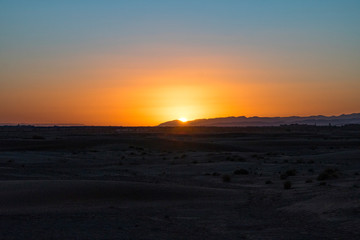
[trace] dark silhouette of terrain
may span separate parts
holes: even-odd
[[[258,126],[276,126],[297,124],[304,125],[308,125],[327,126],[325,125],[342,126],[352,124],[360,124],[360,113],[355,113],[351,114],[345,114],[337,116],[322,116],[324,115],[301,117],[297,116],[285,117],[247,117],[243,116],[237,117],[213,118],[207,119],[198,119],[184,123],[178,120],[175,120],[162,123],[159,126],[163,127],[168,126],[206,126],[229,127]]]

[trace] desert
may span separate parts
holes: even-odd
[[[126,0],[118,1],[68,0],[58,1],[0,0],[0,240],[235,240],[240,239],[263,240],[360,240],[360,0],[299,1],[277,0],[255,1],[247,0]]]
[[[275,127],[56,127],[10,126],[0,127],[0,239],[358,239],[360,219],[360,129],[358,124],[340,127],[328,126],[291,125]]]

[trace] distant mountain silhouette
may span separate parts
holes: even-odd
[[[315,125],[322,126],[328,125],[339,126],[350,124],[360,124],[360,113],[354,113],[352,114],[345,114],[337,116],[324,116],[320,115],[316,116],[298,117],[300,116],[282,117],[246,117],[242,116],[238,117],[213,118],[207,119],[199,119],[191,121],[184,123],[178,120],[175,120],[162,123],[158,126],[164,127],[169,126],[212,126],[225,127],[258,126],[275,126],[297,124]]]

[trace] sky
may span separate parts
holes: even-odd
[[[77,124],[112,126],[153,126],[166,121],[182,118],[192,119],[234,116],[282,116],[335,115],[360,112],[360,1],[356,0],[222,0],[122,0],[60,0],[0,0],[0,123]]]

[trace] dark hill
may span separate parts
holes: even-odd
[[[337,116],[324,116],[320,115],[316,116],[298,117],[300,116],[282,117],[246,117],[242,116],[238,117],[213,118],[207,119],[198,119],[184,123],[178,120],[175,120],[162,123],[158,126],[164,127],[169,126],[207,126],[230,127],[255,126],[275,126],[297,124],[316,125],[321,126],[330,125],[337,126],[341,126],[351,124],[360,124],[360,113],[354,113],[352,114],[345,114]]]

